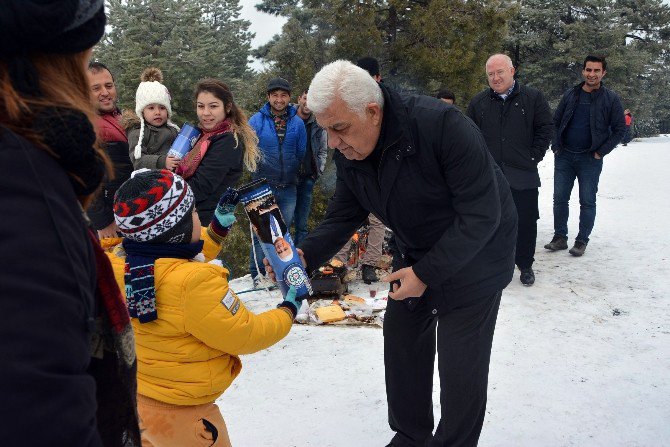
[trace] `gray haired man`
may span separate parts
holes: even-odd
[[[507,182],[488,152],[482,135],[459,111],[437,99],[418,95],[402,96],[375,81],[366,71],[347,61],[336,61],[322,68],[310,84],[309,103],[318,123],[327,130],[329,145],[337,149],[334,158],[337,168],[336,188],[323,221],[301,245],[308,270],[313,270],[331,258],[371,212],[394,232],[400,253],[394,259],[394,271],[386,280],[393,283],[384,323],[386,384],[390,426],[396,433],[390,445],[476,445],[485,415],[489,360],[496,318],[502,291],[513,277],[516,230],[516,213]],[[432,384],[436,348],[439,353],[442,417],[433,436]]]

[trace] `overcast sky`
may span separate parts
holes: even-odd
[[[254,6],[261,0],[239,0],[242,7],[241,18],[251,21],[250,31],[255,33],[256,35],[252,42],[252,47],[256,48],[270,40],[274,34],[280,34],[282,27],[286,20],[284,17],[277,17],[257,11]],[[255,69],[263,68],[259,62],[255,62],[250,65]]]

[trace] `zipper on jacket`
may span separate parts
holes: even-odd
[[[563,119],[561,122],[558,134],[558,139],[559,139],[558,143],[562,145],[562,136],[574,113],[575,108],[576,108],[579,103],[579,92],[577,92],[576,94],[576,98],[577,99],[573,100],[574,105],[571,109],[567,119],[565,122],[565,126],[563,126]],[[573,89],[573,93],[574,95],[574,91]]]
[[[383,149],[380,158],[377,175],[378,184],[381,192],[381,167],[385,153],[389,148],[397,143],[400,139],[400,137],[395,140],[395,141],[391,143]]]
[[[505,113],[506,99],[500,98],[502,102],[499,119],[500,139],[499,144],[500,158],[502,165],[506,164],[505,157],[505,152],[503,148],[503,143],[505,142],[504,137],[504,124],[503,120]],[[492,101],[496,101],[496,99],[492,99]]]
[[[284,166],[283,159],[283,143],[277,135],[278,146],[279,150],[278,152],[279,156],[280,170],[280,184],[284,185],[284,180],[283,182],[284,177],[283,164]],[[288,124],[287,127],[288,129]],[[275,131],[276,133],[276,128]]]

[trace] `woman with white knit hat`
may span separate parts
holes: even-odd
[[[174,170],[178,160],[173,157],[168,157],[167,154],[179,131],[179,127],[170,121],[172,113],[169,91],[163,84],[163,74],[158,68],[146,68],[141,75],[141,81],[136,93],[136,99],[135,114],[126,112],[123,118],[123,124],[127,132],[131,160],[135,168],[162,169]]]

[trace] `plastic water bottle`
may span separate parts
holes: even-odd
[[[170,148],[167,155],[169,157],[174,157],[181,160],[191,149],[198,139],[201,133],[199,129],[188,123],[184,123],[179,133]]]

